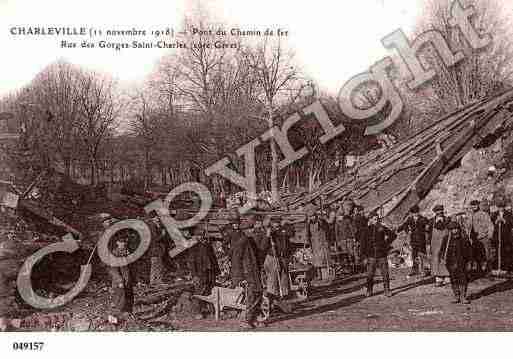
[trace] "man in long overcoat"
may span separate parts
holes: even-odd
[[[467,297],[467,290],[468,282],[466,268],[468,263],[472,257],[472,249],[470,244],[466,237],[464,236],[458,223],[454,222],[450,222],[447,226],[448,232],[447,236],[445,236],[442,242],[442,249],[439,253],[439,260],[445,264],[449,272],[451,284],[455,299],[454,299],[453,303],[462,303],[466,304],[470,303]]]
[[[293,234],[288,228],[281,226],[279,220],[273,220],[271,230],[267,232],[265,250],[266,255],[263,268],[265,272],[266,280],[266,296],[269,302],[269,307],[272,307],[275,302],[282,310],[288,311],[287,307],[283,305],[281,301],[287,298],[290,292],[290,281],[288,271],[288,266],[292,252],[292,247],[289,239]]]
[[[466,216],[464,224],[465,235],[469,238],[472,245],[472,259],[471,261],[473,269],[479,274],[484,274],[491,269],[492,261],[492,249],[491,244],[494,226],[488,213],[480,209],[480,202],[474,199],[470,204],[470,210]]]
[[[133,312],[134,296],[133,288],[134,280],[132,270],[129,264],[117,267],[109,266],[108,271],[111,278],[112,308],[112,315],[109,316],[109,321],[113,324],[118,324],[119,318],[128,315]],[[123,258],[129,256],[128,241],[128,236],[121,232],[118,232],[114,239],[115,248],[111,251],[113,255],[119,258]]]
[[[347,200],[343,202],[341,210],[337,214],[335,225],[336,242],[338,251],[344,254],[349,262],[348,264],[355,264],[356,234],[357,230],[353,216],[354,202]]]
[[[308,228],[308,232],[312,253],[312,264],[316,270],[316,274],[319,279],[322,279],[322,269],[330,267],[330,253],[327,238],[328,224],[325,219],[320,216],[316,211],[309,219]]]
[[[431,261],[431,273],[435,278],[435,287],[443,286],[445,281],[449,277],[449,273],[445,265],[445,263],[440,261],[440,254],[442,247],[442,242],[448,234],[448,230],[447,225],[449,224],[449,220],[444,213],[444,207],[441,205],[436,205],[433,209],[435,216],[430,221],[428,234],[429,234],[430,251]]]
[[[206,235],[196,228],[193,231],[194,238],[199,242],[188,250],[188,264],[193,279],[194,287],[194,294],[206,296],[210,295],[215,284],[216,278],[220,273],[220,270],[214,250]],[[195,299],[194,303],[196,314],[196,319],[201,319],[208,313],[209,309],[207,303],[203,303],[202,301]]]
[[[497,212],[492,213],[491,219],[494,225],[492,240],[492,247],[495,253],[495,259],[493,265],[494,269],[499,269],[503,271],[513,271],[513,237],[512,239],[513,231],[513,214],[505,208],[505,200],[501,199],[497,201],[496,206],[498,208]],[[499,258],[500,260],[500,266],[499,263]]]
[[[259,313],[262,299],[261,269],[259,265],[258,252],[254,240],[247,237],[240,229],[240,217],[236,216],[234,223],[233,230],[230,235],[231,279],[233,287],[239,286],[245,288],[246,292],[246,312],[245,321],[242,328],[254,328],[257,323],[257,317]]]

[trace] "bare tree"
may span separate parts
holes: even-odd
[[[90,166],[91,176],[91,184],[97,184],[97,174],[98,161],[102,144],[105,139],[109,136],[117,125],[117,121],[121,113],[122,105],[119,98],[116,93],[115,84],[111,78],[92,72],[82,71],[78,85],[78,94],[80,106],[78,132],[83,145],[83,151],[86,156]]]
[[[152,180],[152,154],[159,145],[159,141],[163,139],[165,132],[164,122],[165,120],[163,115],[160,111],[158,105],[154,100],[157,98],[156,94],[152,94],[149,87],[145,87],[136,91],[132,98],[131,104],[132,110],[130,125],[130,132],[138,139],[140,139],[144,155],[144,181],[146,190],[150,187]],[[172,101],[167,104],[172,107]]]
[[[77,137],[76,127],[78,122],[79,102],[77,94],[77,82],[81,72],[79,68],[69,63],[62,61],[58,61],[49,65],[37,75],[28,86],[15,96],[15,106],[25,133],[25,140],[32,142],[30,148],[41,158],[42,167],[50,167],[50,162],[57,163],[62,163],[66,175],[70,176],[70,169],[73,159],[77,157],[76,145]]]
[[[433,93],[432,100],[446,113],[458,107],[464,106],[476,100],[493,95],[508,87],[511,83],[513,72],[513,43],[511,39],[511,17],[497,0],[469,0],[461,2],[464,7],[471,5],[475,6],[476,13],[472,20],[474,28],[479,32],[493,35],[493,41],[486,48],[479,50],[473,50],[462,33],[456,28],[450,26],[449,21],[451,16],[450,12],[454,2],[450,0],[426,0],[423,15],[417,26],[417,33],[432,29],[439,30],[453,51],[462,51],[466,55],[464,60],[449,68],[443,65],[435,52],[425,51],[423,56],[425,61],[437,68],[437,77],[431,81],[431,88]]]
[[[280,41],[272,42],[267,36],[262,42],[255,47],[247,49],[246,54],[246,59],[253,72],[253,76],[259,88],[259,99],[263,106],[264,112],[262,117],[266,117],[267,125],[272,130],[277,123],[275,122],[278,108],[282,106],[286,106],[291,104],[298,100],[307,89],[311,88],[294,65],[293,60],[294,56],[292,52],[286,50]],[[278,178],[279,174],[278,167],[278,157],[277,146],[273,136],[270,141],[271,155],[271,184],[272,200],[276,203],[280,201],[279,185]]]

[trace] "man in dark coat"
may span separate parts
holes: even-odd
[[[123,316],[132,313],[134,301],[133,282],[133,274],[130,265],[125,265],[117,267],[109,266],[108,271],[111,278],[112,304],[113,314],[109,316],[109,321],[113,324],[118,324],[118,319]],[[123,258],[129,256],[128,241],[128,236],[124,232],[119,232],[115,235],[114,242],[115,246],[111,253],[118,258]],[[108,225],[104,223],[105,229],[116,220],[111,220]]]
[[[189,268],[193,279],[194,287],[194,294],[206,296],[211,295],[212,289],[215,285],[216,277],[220,274],[220,270],[214,250],[211,244],[206,237],[199,229],[194,229],[193,234],[198,243],[196,245],[189,249],[188,262]],[[202,319],[208,312],[208,305],[195,298],[194,303],[197,315],[196,314],[196,319]]]
[[[232,287],[240,286],[246,289],[246,314],[244,328],[254,328],[256,323],[257,316],[261,307],[262,296],[261,269],[259,265],[258,252],[254,241],[246,236],[240,229],[240,217],[236,216],[233,228],[230,238],[231,244],[230,252],[231,258],[231,275]]]
[[[429,222],[426,218],[419,214],[419,207],[415,204],[410,210],[409,214],[405,221],[398,227],[397,232],[399,233],[403,231],[407,232],[410,237],[410,245],[412,249],[412,255],[413,265],[412,270],[409,275],[414,276],[420,274],[420,272],[424,270],[424,260],[426,257],[426,241],[429,228]],[[424,274],[428,274],[425,271]]]
[[[353,216],[354,204],[351,200],[345,200],[340,211],[337,214],[335,225],[336,244],[338,252],[343,254],[347,259],[349,263],[345,264],[355,264],[356,233],[356,228]]]
[[[467,288],[468,282],[466,268],[468,263],[472,258],[472,249],[470,243],[464,235],[458,223],[454,222],[450,222],[447,227],[449,231],[448,235],[442,240],[442,249],[439,253],[439,259],[444,262],[449,272],[451,285],[455,298],[452,303],[462,303],[466,304],[470,303],[467,297]]]
[[[327,230],[327,240],[330,247],[334,247],[336,244],[336,235],[335,231],[336,215],[336,205],[332,203],[329,207],[328,211],[325,212],[327,213],[323,213],[323,216],[328,225]]]
[[[265,258],[267,249],[268,241],[266,237],[266,233],[269,229],[270,232],[270,220],[266,219],[264,221],[256,220],[252,229],[251,233],[251,237],[255,243],[257,250],[259,265],[262,269],[264,262]]]
[[[494,226],[492,239],[491,243],[495,253],[494,268],[504,271],[512,271],[513,241],[512,235],[513,227],[513,214],[509,211],[505,209],[505,200],[499,199],[496,204],[498,211],[493,213],[491,217]]]
[[[330,266],[330,255],[329,246],[326,237],[327,229],[328,225],[322,216],[320,216],[318,212],[314,212],[312,216],[307,218],[307,234],[310,243],[312,254],[312,264],[316,270],[316,279],[324,279],[326,271]]]
[[[479,277],[485,274],[491,269],[492,259],[490,255],[491,253],[491,240],[493,233],[493,224],[488,213],[480,209],[480,203],[476,200],[472,200],[470,204],[470,210],[464,218],[462,230],[464,230],[466,235],[469,239],[472,246],[472,259],[470,262],[470,267],[474,274]]]
[[[369,227],[368,234],[362,243],[362,253],[364,257],[364,261],[367,265],[367,289],[366,296],[370,297],[373,293],[374,276],[377,268],[379,267],[384,283],[384,292],[387,297],[391,297],[390,284],[388,262],[387,257],[391,244],[396,237],[395,233],[381,223],[378,212],[374,210],[369,216]]]

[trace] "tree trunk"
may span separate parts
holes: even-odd
[[[162,179],[161,181],[163,186],[167,186],[167,174],[164,166],[161,166],[160,170],[161,174],[161,179]]]
[[[90,161],[90,181],[92,186],[96,185],[96,175],[97,171],[96,160],[93,158],[91,158]]]
[[[151,172],[150,157],[150,153],[148,148],[146,148],[145,151],[145,165],[144,184],[145,188],[143,189],[146,191],[148,190],[151,184],[152,173]]]
[[[276,203],[280,202],[280,196],[278,178],[278,157],[276,141],[272,135],[270,139],[271,157],[271,186],[272,202]],[[272,104],[269,108],[269,117],[268,121],[269,129],[273,130],[272,129],[274,125],[273,116]]]
[[[71,159],[69,158],[64,158],[64,172],[66,177],[70,178],[71,176]]]

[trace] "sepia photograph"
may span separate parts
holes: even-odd
[[[278,331],[298,341],[304,333],[340,333],[346,342],[355,334],[392,333],[407,341],[413,333],[511,332],[513,325],[513,6],[512,0],[372,0],[306,3],[289,1],[182,0],[112,1],[1,1],[0,6],[0,44],[3,51],[0,74],[0,340],[10,352],[44,352],[48,343],[39,335],[52,333],[52,343],[72,332],[138,335],[146,340],[164,341],[178,332],[198,341],[220,333],[267,333],[265,337],[244,336],[255,349]],[[371,340],[363,335],[358,356],[367,357],[363,344]]]

